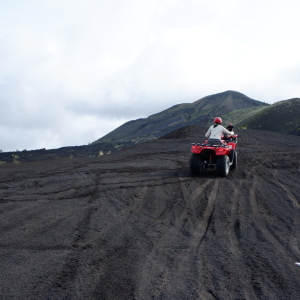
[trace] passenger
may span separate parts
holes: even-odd
[[[205,135],[205,137],[207,137],[209,138],[206,145],[222,145],[221,136],[224,134],[226,134],[233,137],[234,133],[229,131],[221,125],[222,121],[223,120],[219,117],[216,117],[214,120],[214,125],[210,126],[210,127]]]

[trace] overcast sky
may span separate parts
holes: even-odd
[[[49,149],[65,146],[83,145],[94,141],[129,120],[147,117],[179,103],[191,103],[205,96],[229,90],[238,91],[254,99],[271,103],[300,96],[300,24],[299,20],[300,0],[94,0],[0,0],[0,149],[7,151],[44,148]]]

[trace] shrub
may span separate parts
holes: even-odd
[[[21,162],[18,161],[19,157],[20,156],[16,155],[12,154],[13,159],[13,163],[19,164]]]

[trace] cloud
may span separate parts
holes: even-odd
[[[195,101],[204,96],[228,90],[237,90],[252,98],[270,103],[299,96],[299,79],[297,75],[300,63],[297,13],[300,8],[298,1],[287,0],[284,4],[280,1],[244,1],[198,0],[178,1],[174,0],[130,1],[63,0],[43,1],[33,0],[17,1],[5,1],[0,4],[0,97],[1,104],[0,117],[0,137],[2,150],[12,150],[25,147],[32,150],[37,147],[46,148],[85,144],[99,138],[129,120],[148,116],[179,103]]]

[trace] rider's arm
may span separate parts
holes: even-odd
[[[210,127],[205,135],[205,137],[209,137],[211,133],[211,127]]]
[[[224,128],[223,133],[225,133],[232,136],[234,135],[234,132],[231,132]]]

